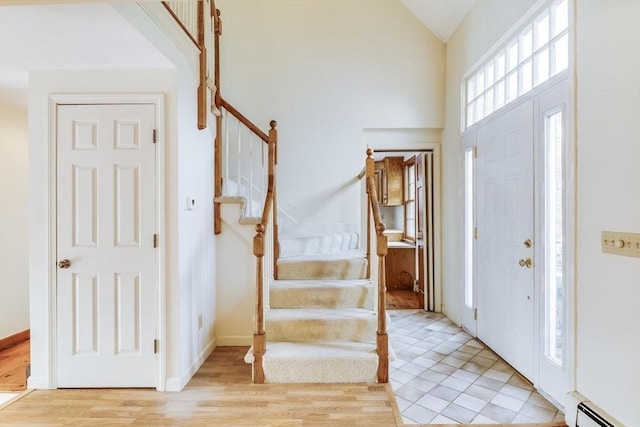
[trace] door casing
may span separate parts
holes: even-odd
[[[567,267],[566,288],[566,323],[567,380],[569,389],[575,389],[575,269],[575,177],[576,171],[575,158],[575,114],[573,108],[573,100],[569,94],[574,93],[570,71],[565,71],[522,96],[499,112],[492,115],[475,124],[462,133],[462,154],[476,146],[476,135],[479,125],[494,119],[496,114],[502,114],[516,108],[523,103],[533,99],[534,103],[534,225],[534,260],[540,266],[542,244],[541,225],[542,218],[538,208],[542,205],[543,190],[541,177],[544,172],[544,157],[541,153],[544,148],[544,142],[541,138],[540,115],[540,101],[552,93],[563,90],[567,92],[566,105],[566,169],[566,189],[567,217],[568,223],[566,240]],[[544,312],[542,301],[544,294],[544,282],[540,272],[536,270],[534,274],[534,338],[534,374],[532,380],[536,387],[540,386],[540,372],[543,356],[542,352]],[[462,294],[462,326],[475,337],[476,322],[473,318],[473,310],[465,310],[463,285]],[[563,407],[563,403],[542,389],[538,390],[559,407]],[[477,289],[474,283],[474,308],[476,307]],[[474,278],[477,276],[474,266]]]

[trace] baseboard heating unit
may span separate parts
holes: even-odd
[[[589,401],[583,396],[575,392],[569,394],[569,398],[567,404],[565,417],[568,426],[573,427],[625,427],[596,405]]]

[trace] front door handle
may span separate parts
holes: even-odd
[[[519,260],[519,264],[521,267],[532,268],[533,264],[533,262],[531,258],[527,258],[525,259],[521,259]]]
[[[66,259],[64,259],[58,262],[58,267],[62,269],[66,269],[70,267],[71,263],[70,260]]]

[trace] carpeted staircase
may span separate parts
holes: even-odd
[[[279,279],[271,283],[269,292],[270,306],[266,315],[267,348],[263,361],[266,383],[375,383],[378,363],[376,348],[377,317],[374,310],[376,294],[372,281],[366,279],[367,261],[363,252],[358,249],[358,236],[354,233],[341,233],[332,235],[280,238],[281,256],[278,262]],[[246,358],[247,363],[254,363],[251,348]]]

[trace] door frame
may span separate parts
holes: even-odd
[[[434,304],[434,312],[442,312],[442,297],[443,293],[442,270],[442,209],[441,162],[441,148],[440,143],[436,142],[415,143],[399,141],[391,139],[369,141],[369,147],[373,149],[375,153],[386,152],[390,153],[397,152],[417,152],[415,153],[430,151],[433,153],[433,192],[433,250]],[[428,306],[427,293],[424,293],[425,311]],[[425,269],[428,267],[425,259]]]
[[[57,105],[139,104],[152,104],[156,110],[156,120],[155,124],[156,134],[156,221],[160,236],[157,253],[157,271],[158,283],[155,291],[158,299],[156,332],[159,343],[156,387],[157,391],[165,391],[166,361],[164,356],[166,352],[166,287],[165,283],[166,247],[162,236],[166,236],[165,211],[165,123],[164,95],[160,94],[50,94],[49,101],[48,169],[47,207],[48,229],[47,243],[49,267],[47,272],[49,285],[48,300],[47,327],[48,342],[46,348],[49,367],[49,388],[58,388],[57,333],[57,204]]]
[[[476,137],[478,128],[526,102],[533,101],[533,129],[534,135],[533,150],[533,168],[534,180],[533,184],[534,210],[534,265],[541,267],[544,245],[542,233],[542,208],[544,204],[544,142],[541,138],[541,121],[540,101],[544,96],[557,90],[567,90],[565,127],[566,125],[565,196],[567,221],[566,238],[567,275],[566,280],[566,340],[568,387],[575,390],[575,301],[576,295],[575,291],[576,233],[576,156],[574,94],[572,70],[565,70],[496,112],[469,127],[461,133],[461,161],[464,165],[464,154],[477,145]],[[544,295],[544,276],[541,268],[535,268],[534,275],[534,374],[531,379],[538,391],[560,408],[564,407],[563,402],[559,402],[543,389],[539,388],[540,382],[540,371],[543,355],[542,345],[544,338],[544,307],[542,299]],[[474,309],[477,308],[477,295],[476,242],[474,238],[473,276],[474,280]],[[476,336],[476,320],[466,315],[467,323],[462,324],[464,329]],[[465,303],[465,290],[463,281],[461,299],[461,319],[464,319]],[[477,224],[477,213],[474,206],[474,224]],[[474,192],[477,192],[476,179],[474,175]]]

